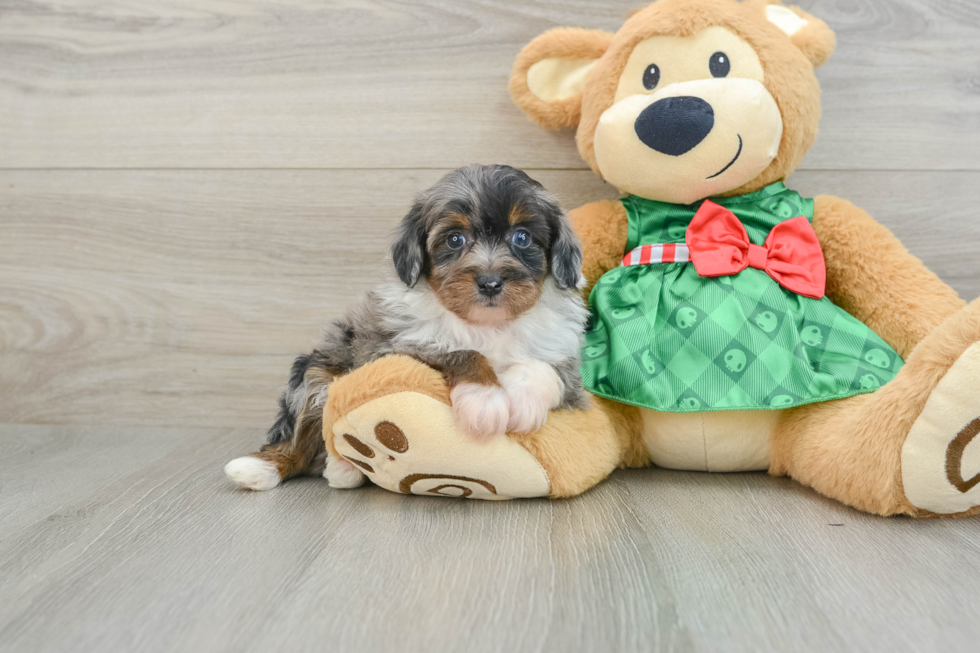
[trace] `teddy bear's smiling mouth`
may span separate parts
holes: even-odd
[[[739,143],[737,152],[732,160],[723,168],[718,172],[706,178],[710,180],[719,176],[729,169],[738,159],[742,153],[743,145],[743,140],[740,135],[736,135],[738,136]]]

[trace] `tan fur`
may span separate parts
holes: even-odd
[[[442,366],[432,365],[442,373],[450,389],[459,384],[464,383],[487,385],[500,385],[496,373],[486,358],[477,352],[469,351],[462,351],[453,353],[444,357],[444,362]]]
[[[503,304],[506,307],[508,319],[512,320],[516,319],[530,310],[538,303],[544,289],[540,283],[528,282],[512,282],[505,285]]]
[[[476,284],[477,275],[469,265],[477,257],[472,253],[468,253],[455,262],[435,268],[427,277],[430,286],[443,306],[464,320],[473,320],[475,307],[482,309],[481,300]],[[508,320],[516,319],[534,307],[541,297],[545,275],[541,274],[538,278],[507,282],[497,300],[497,306]],[[517,261],[504,261],[496,267],[495,271],[503,273],[511,268],[524,272]]]
[[[598,58],[602,56],[609,44],[612,35],[604,31],[572,28],[558,28],[545,33],[534,40],[521,51],[514,65],[509,86],[512,99],[530,119],[545,129],[560,129],[577,125],[581,114],[581,97],[575,97],[557,102],[545,102],[534,95],[527,86],[527,73],[534,63],[549,58],[580,59]]]
[[[816,19],[811,18],[812,22],[804,27],[792,37],[792,41],[810,61],[815,68],[824,64],[832,55],[836,48],[836,37],[826,24]],[[805,13],[798,10],[794,10],[801,14]]]
[[[435,241],[444,240],[451,232],[459,230],[468,231],[471,227],[471,221],[468,215],[461,213],[455,213],[448,216],[433,228],[429,237],[428,246],[431,250]]]
[[[866,212],[845,200],[830,196],[819,196],[815,200],[813,225],[823,250],[827,268],[827,294],[833,302],[866,324],[889,343],[901,356],[906,357],[919,342],[947,318],[965,305],[955,292],[911,254],[889,230],[871,218]]]
[[[331,386],[324,412],[322,437],[331,456],[340,457],[333,445],[333,426],[337,419],[370,401],[385,395],[406,391],[412,391],[425,394],[447,405],[451,405],[449,389],[441,373],[407,356],[394,355],[387,356],[337,379]]]
[[[980,514],[980,506],[976,506],[961,513],[951,515],[945,514],[938,514],[925,510],[918,510],[914,515],[914,517],[922,519],[956,518],[956,519],[971,517]]]
[[[596,34],[590,42],[579,30],[553,30],[538,37],[522,51],[515,64],[511,79],[511,91],[516,103],[534,121],[548,129],[578,124],[576,138],[580,154],[597,174],[601,174],[596,161],[593,142],[599,118],[613,103],[620,76],[633,49],[639,42],[657,35],[691,36],[712,25],[726,26],[754,47],[766,72],[764,85],[776,101],[782,115],[784,128],[778,155],[759,177],[727,194],[736,195],[752,192],[788,176],[799,164],[816,137],[820,114],[820,89],[813,71],[814,61],[822,62],[833,51],[834,35],[826,24],[800,11],[796,12],[812,21],[791,39],[764,18],[765,2],[734,3],[729,0],[661,0],[633,14],[610,40],[598,63],[589,76],[580,111],[571,106],[574,98],[550,106],[527,91],[526,74],[531,65],[542,58],[555,57],[582,58],[599,50],[604,41]]]
[[[838,401],[814,404],[789,411],[774,436],[770,474],[788,475],[828,496],[865,511],[883,515],[901,513],[918,516],[918,511],[905,499],[901,485],[901,448],[912,425],[921,412],[929,395],[956,360],[969,346],[980,340],[980,299],[952,315],[918,344],[895,379],[874,393]]]
[[[512,225],[518,225],[522,222],[529,220],[531,217],[523,207],[519,205],[514,205],[510,210],[508,214],[508,222]]]
[[[727,27],[754,47],[766,73],[764,85],[776,101],[783,119],[784,130],[778,156],[760,176],[729,194],[736,195],[752,192],[787,176],[797,167],[816,136],[820,115],[820,89],[809,62],[803,53],[790,42],[784,33],[761,16],[764,7],[753,5],[742,5],[725,0],[661,0],[635,15],[617,33],[609,49],[594,70],[583,98],[582,119],[576,136],[580,154],[598,174],[593,145],[594,134],[600,115],[612,105],[620,75],[633,48],[641,41],[656,35],[691,36],[709,26],[720,25]]]
[[[806,20],[809,23],[791,37],[792,42],[808,59],[814,68],[820,67],[831,57],[836,47],[836,36],[827,24],[823,21],[797,7],[789,7],[793,12]],[[749,6],[757,7],[759,11],[765,11],[765,7],[769,5],[783,5],[779,0],[748,0],[744,3]]]
[[[588,204],[571,211],[569,216],[573,229],[582,243],[584,255],[582,272],[586,279],[583,295],[587,299],[592,288],[601,276],[621,263],[628,238],[628,219],[625,207],[621,202],[608,200]]]
[[[472,271],[466,269],[465,257],[459,260],[434,270],[428,275],[427,280],[431,289],[444,307],[463,320],[468,319],[474,306],[474,300],[478,298],[478,294],[476,290],[476,274]]]
[[[570,497],[581,493],[604,479],[619,466],[641,467],[650,463],[642,447],[638,409],[595,397],[590,411],[552,411],[544,427],[532,434],[513,434],[509,436],[527,449],[544,467],[549,476],[552,498]]]

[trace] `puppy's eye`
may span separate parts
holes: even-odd
[[[518,229],[512,236],[512,241],[515,246],[520,249],[527,248],[531,243],[531,238],[528,232],[522,229]]]
[[[451,234],[447,238],[447,243],[448,247],[455,250],[463,247],[466,242],[466,238],[460,233],[456,232]]]
[[[653,90],[659,83],[661,74],[659,67],[655,64],[650,64],[645,70],[643,76],[643,81],[644,87],[648,90]]]
[[[709,59],[709,69],[714,78],[720,78],[727,77],[730,71],[731,65],[728,56],[723,52],[714,52]]]

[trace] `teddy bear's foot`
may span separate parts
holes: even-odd
[[[930,395],[922,412],[913,425],[902,448],[901,461],[901,473],[904,492],[909,502],[921,511],[945,515],[965,513],[980,505],[980,391],[980,342],[969,347],[955,362]]]
[[[450,399],[450,393],[441,374],[411,358],[393,355],[371,363],[335,381],[331,387],[325,419],[325,436],[331,456],[325,475],[333,487],[355,487],[364,476],[380,487],[404,494],[491,499],[500,499],[548,496],[552,489],[548,473],[526,446],[503,434],[493,435],[483,440],[475,439],[457,425]]]
[[[475,440],[457,427],[451,407],[427,395],[416,392],[398,392],[369,401],[333,423],[334,446],[342,457],[360,469],[374,484],[398,493],[496,500],[500,499],[547,496],[551,487],[545,470],[525,448],[504,435],[496,435],[484,441]]]

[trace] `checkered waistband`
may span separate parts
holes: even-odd
[[[630,266],[660,263],[684,263],[690,261],[690,253],[686,244],[680,243],[676,244],[655,244],[645,245],[635,248],[622,259],[621,266]]]

